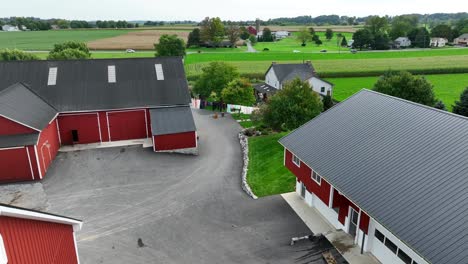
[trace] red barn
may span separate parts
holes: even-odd
[[[82,221],[66,217],[0,204],[0,264],[78,264],[79,262],[75,236],[75,232],[80,230],[82,226]]]
[[[334,228],[343,230],[351,235],[355,243],[385,264],[438,264],[448,264],[467,263],[468,255],[466,248],[468,241],[467,219],[468,215],[468,118],[372,91],[363,90],[310,121],[280,140],[285,149],[284,164],[297,178],[296,191],[308,205],[315,208]]]
[[[189,104],[190,97],[182,61],[180,57],[164,58],[51,61],[25,61],[0,63],[0,182],[11,182],[43,179],[61,145],[99,143],[140,139],[152,139],[154,151],[170,151],[189,152],[197,149],[196,130]],[[175,126],[170,122],[177,122]]]
[[[252,27],[254,26],[249,26],[247,29],[249,33],[250,34],[256,36],[257,36],[257,32],[258,33],[256,29],[257,28]]]

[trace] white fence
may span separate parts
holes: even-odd
[[[244,114],[252,114],[253,111],[259,109],[256,107],[250,107],[246,106],[236,105],[227,104],[227,112],[230,113],[238,113],[240,107],[240,112]]]

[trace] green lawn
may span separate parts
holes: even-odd
[[[303,52],[317,52],[324,49],[328,51],[337,51],[341,50],[346,51],[349,49],[345,48],[340,48],[337,44],[337,33],[334,33],[334,37],[329,41],[327,41],[325,36],[325,32],[316,32],[319,36],[323,43],[323,45],[318,46],[313,43],[309,43],[304,47],[302,47],[300,42],[296,39],[297,33],[293,33],[293,36],[278,41],[272,42],[259,42],[253,47],[258,51],[262,51],[267,48],[272,52],[279,52],[277,51],[286,52],[291,52],[295,50]],[[346,38],[348,40],[352,39],[352,33],[342,33]]]
[[[79,41],[86,42],[99,39],[112,37],[128,33],[131,30],[119,29],[102,30],[100,29],[90,29],[86,30],[60,30],[13,32],[0,32],[0,49],[5,48],[15,48],[25,50],[48,50],[52,49],[54,44],[69,41]]]
[[[464,88],[468,87],[468,74],[441,74],[439,75],[429,75],[425,76],[434,86],[434,90],[437,98],[443,101],[450,112],[455,101],[459,99],[460,95]],[[373,85],[377,81],[378,77],[358,77],[356,78],[328,78],[327,80],[335,84],[335,87],[333,97],[337,100],[341,101],[344,100],[355,93],[364,88],[372,89]]]
[[[254,137],[249,138],[249,162],[247,180],[254,193],[259,197],[290,192],[294,190],[295,184],[295,177],[290,171],[283,166],[283,148],[277,141],[287,133],[281,133],[266,136]]]

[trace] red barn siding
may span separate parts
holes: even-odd
[[[62,145],[70,145],[74,143],[72,136],[72,130],[78,130],[79,142],[76,143],[83,144],[96,143],[101,141],[98,117],[97,113],[81,113],[79,114],[63,114],[59,115],[58,120],[61,141]]]
[[[60,147],[58,132],[57,123],[54,119],[40,134],[39,142],[37,146],[39,164],[41,172],[43,176],[45,175],[47,170],[52,162],[55,158],[57,154]]]
[[[3,135],[27,134],[32,133],[37,133],[37,131],[28,127],[22,125],[16,122],[14,122],[6,118],[0,116],[0,136]]]
[[[35,178],[39,180],[39,175],[32,169],[31,164],[36,162],[34,152],[30,152],[30,148],[23,147],[18,148],[8,149],[0,149],[0,182],[7,182],[28,181],[33,180],[33,174],[36,173]],[[27,155],[29,150],[29,156]]]
[[[107,112],[108,121],[110,133],[110,140],[113,141],[123,140],[138,139],[147,138],[148,134],[146,118],[146,109],[140,109],[138,110],[131,110],[121,111]]]
[[[312,192],[318,197],[327,205],[329,204],[329,201],[331,185],[322,178],[321,185],[319,185],[311,178],[311,174],[312,170],[305,163],[301,162],[300,167],[299,167],[292,162],[292,153],[286,149],[285,154],[285,164],[288,169],[297,177],[300,182],[304,183],[304,184],[309,192]],[[338,219],[341,224],[345,225],[345,220],[348,215],[349,211],[349,206],[353,208],[357,211],[359,211],[359,208],[344,196],[339,194],[339,192],[334,188],[333,201],[332,208],[339,208]],[[368,215],[362,212],[359,226],[361,230],[367,234],[370,220]]]
[[[155,150],[158,151],[173,150],[190,148],[194,148],[197,146],[196,137],[196,132],[187,132],[183,133],[179,133],[166,135],[153,136],[153,143],[155,146]]]
[[[41,221],[14,218],[10,217],[0,216],[0,232],[3,238],[8,259],[10,264],[74,264],[78,263],[72,226]]]
[[[150,135],[152,135],[151,123],[150,114],[150,109],[145,109],[146,113],[147,128],[148,134],[148,139]]]
[[[285,164],[288,169],[305,185],[308,191],[313,193],[323,201],[327,205],[329,204],[330,190],[330,184],[322,178],[320,185],[312,179],[312,169],[308,167],[305,163],[301,162],[300,167],[299,167],[292,162],[292,154],[290,151],[286,150],[285,160]]]

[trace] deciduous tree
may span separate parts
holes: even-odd
[[[353,48],[357,48],[361,50],[370,46],[373,40],[373,38],[369,30],[367,29],[359,29],[361,30],[357,30],[353,35],[353,40],[354,40],[353,44]]]
[[[451,27],[447,25],[442,24],[435,26],[431,31],[431,37],[444,38],[445,38],[450,41],[453,41],[454,36],[453,35],[453,31]]]
[[[255,102],[254,90],[251,83],[246,79],[242,78],[238,78],[228,83],[227,87],[222,90],[221,95],[223,102],[231,104],[247,106],[252,106]]]
[[[325,34],[327,41],[330,41],[333,37],[334,33],[332,29],[326,29],[326,33]]]
[[[292,81],[284,85],[283,89],[279,90],[276,94],[269,99],[263,113],[263,120],[266,125],[276,130],[292,130],[304,124],[321,113],[323,108],[322,102],[318,94],[312,91],[310,84],[306,81],[301,81],[298,77]]]
[[[12,50],[8,49],[2,49],[4,50],[0,50],[0,60],[3,61],[13,61],[32,60],[39,60],[39,57],[31,53],[28,53],[21,50],[15,49]]]
[[[239,26],[231,22],[227,27],[226,30],[226,34],[233,48],[234,47],[235,47],[237,42],[240,38],[240,31]]]
[[[300,43],[301,41],[302,46],[306,46],[307,43],[310,39],[311,41],[312,36],[307,28],[302,28],[297,34],[297,39]]]
[[[53,50],[49,52],[48,59],[62,60],[71,59],[88,59],[92,56],[85,42],[68,41],[63,43],[55,44]]]
[[[240,76],[237,69],[231,65],[224,62],[211,62],[210,64],[202,69],[202,73],[199,78],[196,82],[193,89],[194,93],[198,94],[202,98],[208,98],[213,91],[220,96],[222,91],[229,83]]]
[[[165,34],[160,37],[159,42],[160,43],[154,44],[154,45],[156,52],[155,56],[185,56],[185,44],[183,40],[177,37],[177,35],[169,35]]]
[[[201,42],[200,30],[199,28],[195,28],[192,32],[190,32],[188,37],[187,48],[189,48],[193,46],[199,46]]]
[[[418,103],[433,107],[436,101],[433,89],[433,85],[429,82],[423,77],[419,76],[415,76],[408,72],[404,71],[400,72],[388,72],[381,77],[374,85],[373,90],[382,93],[397,97]]]
[[[468,117],[468,86],[462,93],[460,96],[460,100],[456,101],[455,104],[454,106],[453,104],[453,113],[461,115],[466,116]]]

